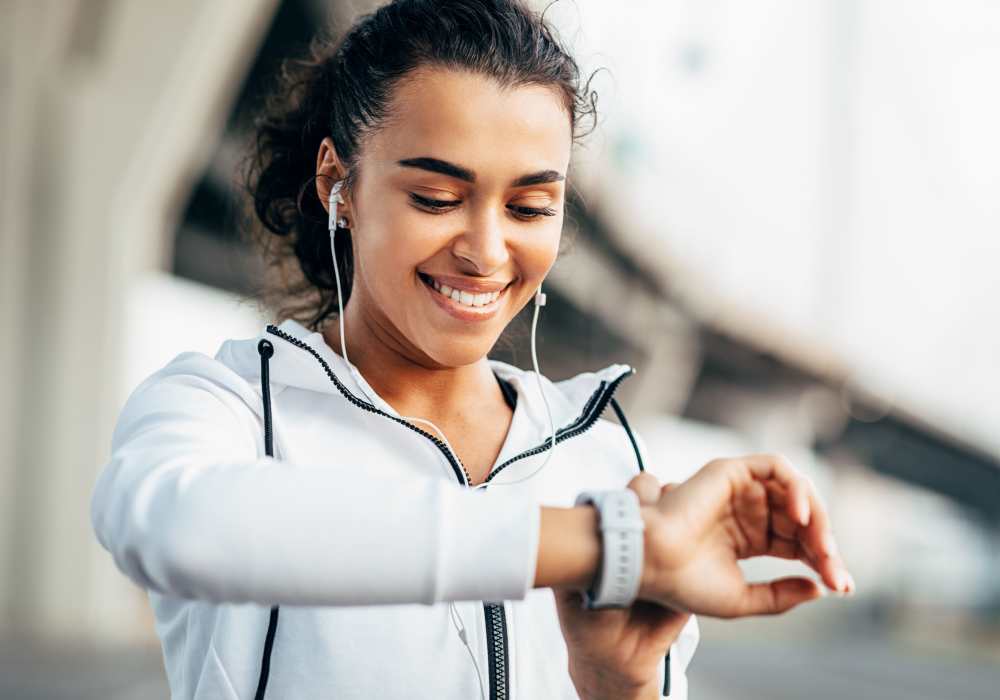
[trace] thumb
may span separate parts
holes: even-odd
[[[629,481],[626,487],[636,492],[640,505],[651,505],[657,503],[660,492],[660,485],[658,479],[647,471],[643,471],[638,474]]]
[[[746,584],[735,616],[780,614],[802,603],[822,597],[823,593],[820,587],[813,579],[806,577],[787,577],[772,581]]]

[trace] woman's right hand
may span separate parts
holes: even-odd
[[[831,590],[852,594],[856,586],[837,551],[826,510],[818,498],[812,483],[781,455],[761,454],[711,461],[678,487],[662,489],[658,503],[641,507],[645,524],[645,563],[639,597],[682,611],[723,618],[780,613],[823,594],[816,582],[809,577],[793,576],[767,582],[747,583],[737,560],[764,555],[800,560],[816,571]]]

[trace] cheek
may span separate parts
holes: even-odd
[[[389,310],[394,309],[401,306],[400,302],[409,298],[409,285],[411,281],[413,266],[404,246],[390,244],[379,248],[374,252],[373,259],[374,263],[369,262],[367,278],[371,287],[375,292],[376,297],[382,306]]]
[[[394,308],[400,306],[399,299],[406,299],[411,287],[419,281],[416,275],[416,267],[433,254],[441,245],[433,233],[419,227],[419,223],[405,216],[398,216],[392,220],[388,216],[380,228],[371,227],[362,232],[356,247],[364,270],[365,283],[379,300]]]
[[[555,232],[537,236],[522,242],[518,251],[518,258],[520,262],[521,272],[525,279],[531,282],[539,282],[547,273],[556,260],[560,239],[559,230]]]

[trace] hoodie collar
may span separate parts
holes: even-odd
[[[363,377],[326,343],[322,333],[310,330],[294,319],[287,319],[278,325],[265,327],[257,336],[247,339],[232,339],[224,342],[215,357],[256,386],[260,381],[260,357],[257,350],[258,341],[268,339],[274,345],[274,354],[269,363],[270,387],[286,386],[339,395],[344,393],[327,372],[327,367],[342,387],[359,400],[393,416],[400,417],[399,413],[376,393]],[[488,359],[494,374],[509,384],[517,394],[517,405],[542,434],[549,430],[548,415],[537,385],[539,378],[558,430],[569,426],[586,414],[600,390],[616,385],[636,371],[627,364],[613,364],[593,372],[585,372],[555,383],[543,376],[536,378],[533,371],[524,370],[499,360]]]

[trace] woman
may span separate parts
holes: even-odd
[[[836,591],[854,589],[833,547],[825,512],[806,480],[778,455],[713,461],[682,485],[663,485],[612,396],[632,368],[614,365],[558,382],[486,357],[504,328],[539,292],[559,247],[570,153],[580,118],[593,103],[578,83],[577,68],[541,19],[514,0],[398,0],[364,17],[335,45],[315,44],[311,58],[289,72],[260,123],[250,186],[259,218],[280,243],[276,260],[300,276],[283,284],[298,311],[253,338],[227,340],[213,357],[185,352],[136,387],[123,409],[91,503],[95,532],[123,571],[150,592],[173,698],[473,698],[685,698],[687,667],[699,637],[693,612],[724,617],[781,612],[822,594],[815,581],[801,577],[747,586],[736,559],[763,554],[803,559]],[[623,424],[600,418],[610,402]]]

